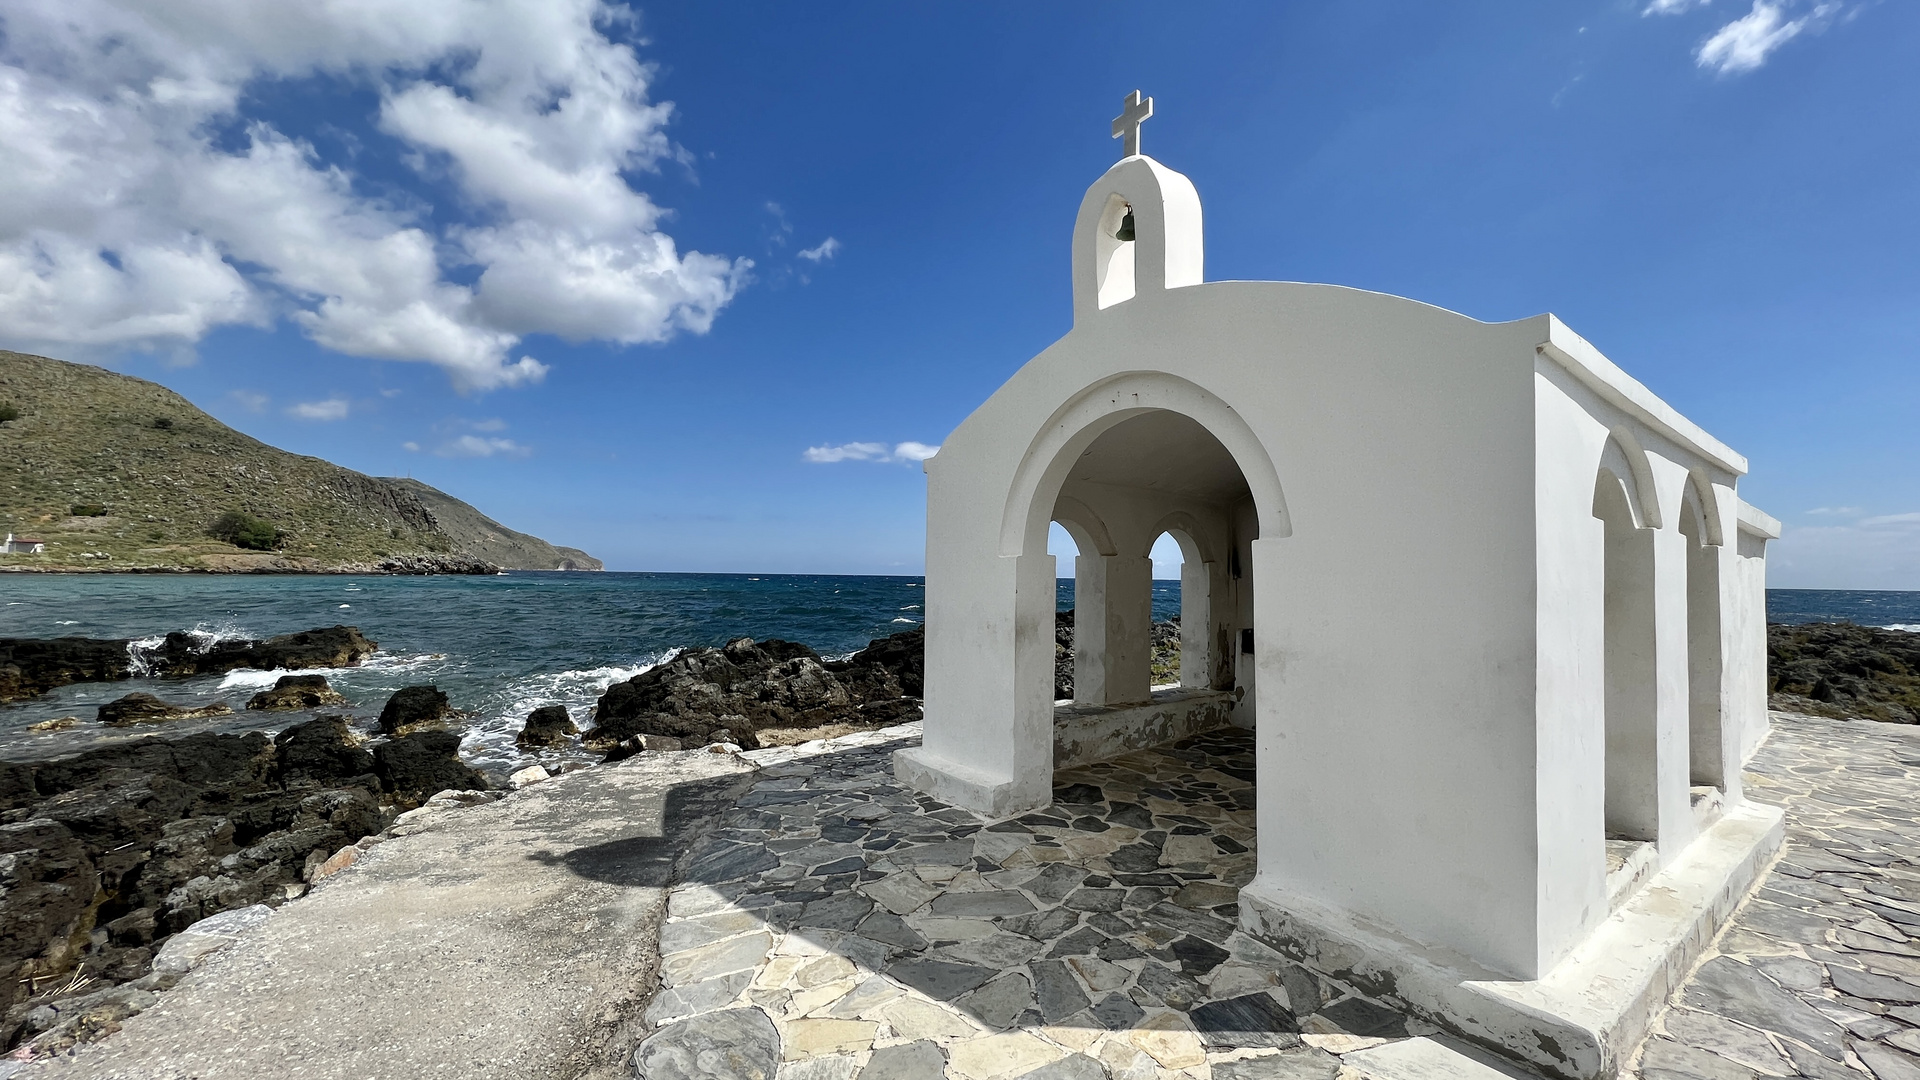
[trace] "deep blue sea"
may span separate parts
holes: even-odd
[[[357,626],[381,645],[378,654],[360,667],[324,672],[360,720],[371,722],[388,696],[401,686],[433,682],[470,716],[463,724],[463,752],[482,767],[511,768],[528,761],[512,743],[529,710],[547,704],[565,704],[584,730],[588,710],[609,683],[629,678],[681,648],[720,644],[736,636],[798,640],[829,656],[849,654],[878,637],[916,626],[923,620],[922,578],[906,577],[517,572],[489,577],[101,575],[0,575],[0,637],[156,637],[177,629],[225,637],[261,637],[339,623]],[[245,699],[284,673],[241,671],[208,678],[76,685],[28,702],[0,707],[0,759],[22,760],[68,754],[105,741],[204,730],[274,730],[308,718],[307,714],[247,713]],[[1770,591],[1769,619],[1782,622],[1837,620],[1920,631],[1920,592]],[[236,711],[232,717],[167,723],[162,730],[106,730],[92,722],[96,706],[138,688],[183,705],[225,701]],[[1155,582],[1155,618],[1178,611],[1178,582]],[[83,720],[65,731],[32,732],[28,726],[68,715]],[[1060,607],[1072,606],[1072,581],[1061,581]]]

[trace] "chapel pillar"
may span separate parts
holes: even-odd
[[[1657,842],[1662,865],[1678,854],[1698,833],[1691,806],[1692,712],[1689,688],[1688,548],[1695,543],[1675,526],[1649,530],[1653,556],[1654,702],[1656,750],[1653,763],[1656,777],[1658,825]]]
[[[1152,563],[1149,557],[1080,555],[1076,560],[1075,611],[1075,702],[1090,704],[1123,704],[1150,700],[1150,675]]]
[[[1214,602],[1213,583],[1217,573],[1217,563],[1183,562],[1181,578],[1181,657],[1179,684],[1185,689],[1211,689],[1214,682]]]

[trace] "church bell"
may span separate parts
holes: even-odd
[[[1114,236],[1118,241],[1129,242],[1136,240],[1134,216],[1129,205]]]

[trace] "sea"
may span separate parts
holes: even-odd
[[[356,667],[320,671],[350,704],[319,711],[347,714],[368,727],[389,695],[404,685],[436,684],[466,716],[457,722],[465,759],[488,772],[510,771],[534,760],[513,745],[529,711],[544,705],[563,704],[583,730],[602,691],[688,649],[745,637],[801,641],[826,657],[847,656],[877,638],[919,626],[924,620],[924,580],[918,577],[554,572],[513,572],[492,576],[0,575],[0,637],[78,636],[152,640],[181,629],[206,639],[257,638],[335,624],[354,625],[380,645],[373,657]],[[125,739],[208,731],[278,731],[313,714],[248,712],[245,700],[287,672],[241,670],[219,676],[74,685],[0,709],[0,760],[42,760]],[[1920,632],[1920,592],[1773,590],[1767,594],[1770,622],[1844,621]],[[226,701],[232,715],[131,729],[105,729],[92,720],[99,705],[137,689],[189,707]],[[1156,620],[1179,612],[1179,582],[1159,580],[1153,589]],[[81,720],[61,730],[32,730],[33,725],[66,716]],[[1073,604],[1073,582],[1063,578],[1058,597],[1062,610]]]

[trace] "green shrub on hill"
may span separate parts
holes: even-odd
[[[20,414],[18,409],[10,403],[0,403],[0,423],[5,423],[18,419]]]
[[[221,514],[208,528],[209,535],[244,549],[264,551],[275,550],[280,547],[284,538],[280,530],[265,520],[237,510],[230,510]]]
[[[102,517],[108,514],[107,508],[99,504],[71,504],[69,511],[70,515],[76,517]]]

